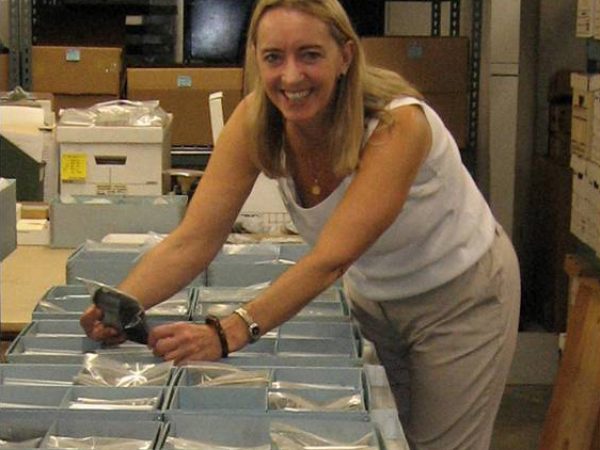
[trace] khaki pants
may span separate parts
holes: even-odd
[[[374,343],[379,358],[386,371],[408,441],[412,450],[485,450],[489,448],[494,423],[515,349],[520,305],[520,280],[518,262],[511,243],[502,229],[498,225],[493,246],[473,267],[455,279],[433,290],[413,297],[381,302],[371,301],[349,292],[353,313],[364,336]]]

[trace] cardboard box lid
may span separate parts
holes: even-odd
[[[185,89],[215,91],[231,89],[241,91],[243,80],[243,68],[127,68],[127,92],[134,91],[172,89],[176,89],[187,90]]]
[[[468,92],[469,50],[469,40],[465,37],[432,37],[418,36],[412,37],[386,36],[384,37],[366,37],[361,39],[368,63],[397,72],[418,88],[422,93]]]
[[[168,121],[161,127],[145,127],[123,126],[95,126],[89,127],[58,125],[56,128],[56,139],[58,143],[162,143],[168,130],[170,128],[172,120],[172,114],[168,114]]]
[[[119,94],[121,90],[122,60],[122,49],[114,47],[72,47],[32,46],[32,83],[34,91],[47,92],[58,94]]]

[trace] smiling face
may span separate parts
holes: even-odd
[[[312,126],[326,123],[325,116],[334,97],[338,78],[347,71],[352,58],[352,48],[349,42],[341,47],[333,38],[327,25],[319,19],[309,14],[289,8],[277,7],[266,12],[258,24],[256,39],[256,55],[259,73],[266,93],[271,101],[279,110],[288,124],[303,126]]]

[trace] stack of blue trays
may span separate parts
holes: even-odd
[[[80,315],[92,303],[89,294],[81,283],[52,287],[39,302],[32,315],[32,321],[16,338],[7,352],[8,364],[0,365],[0,423],[10,416],[13,436],[37,435],[38,445],[46,445],[57,436],[77,438],[89,436],[144,440],[151,449],[181,448],[194,440],[207,448],[222,447],[232,449],[269,449],[276,445],[297,445],[304,441],[323,449],[348,447],[378,450],[407,447],[389,447],[390,435],[380,421],[380,405],[373,401],[373,386],[382,383],[369,377],[363,359],[363,340],[351,319],[348,305],[339,285],[332,287],[311,302],[294,318],[218,363],[200,363],[173,369],[163,386],[78,386],[74,382],[90,352],[126,364],[158,364],[162,362],[145,346],[128,341],[116,347],[108,348],[86,337],[78,322]],[[307,246],[295,244],[250,244],[241,246],[226,246],[206,272],[206,285],[191,285],[172,299],[146,312],[150,327],[169,321],[203,322],[208,314],[225,316],[255,295],[307,251]],[[78,276],[94,279],[94,265],[86,263],[86,269],[77,272]],[[246,374],[258,376],[258,380],[244,380]],[[80,249],[86,261],[94,260]],[[110,265],[105,258],[100,264]],[[233,381],[226,379],[233,373]]]
[[[66,264],[66,284],[80,284],[79,278],[87,278],[110,285],[117,285],[125,278],[128,273],[150,247],[150,244],[135,245],[131,244],[118,244],[87,241],[79,246],[69,257]],[[206,286],[206,275],[204,271],[193,280],[190,286]]]

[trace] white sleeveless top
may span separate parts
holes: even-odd
[[[391,102],[388,109],[414,104],[421,105],[432,130],[432,146],[416,177],[404,206],[394,222],[379,238],[344,274],[344,282],[350,290],[366,298],[380,301],[404,298],[433,289],[461,274],[474,264],[490,247],[494,237],[495,220],[486,202],[462,162],[457,145],[439,117],[426,103],[411,97],[401,97]],[[316,206],[307,209],[300,205],[296,194],[293,180],[289,177],[279,179],[279,185],[284,203],[300,235],[311,245],[315,244],[322,229],[330,216],[343,197],[353,178],[353,173],[343,180],[333,193]],[[368,121],[365,143],[378,124],[378,119]]]

